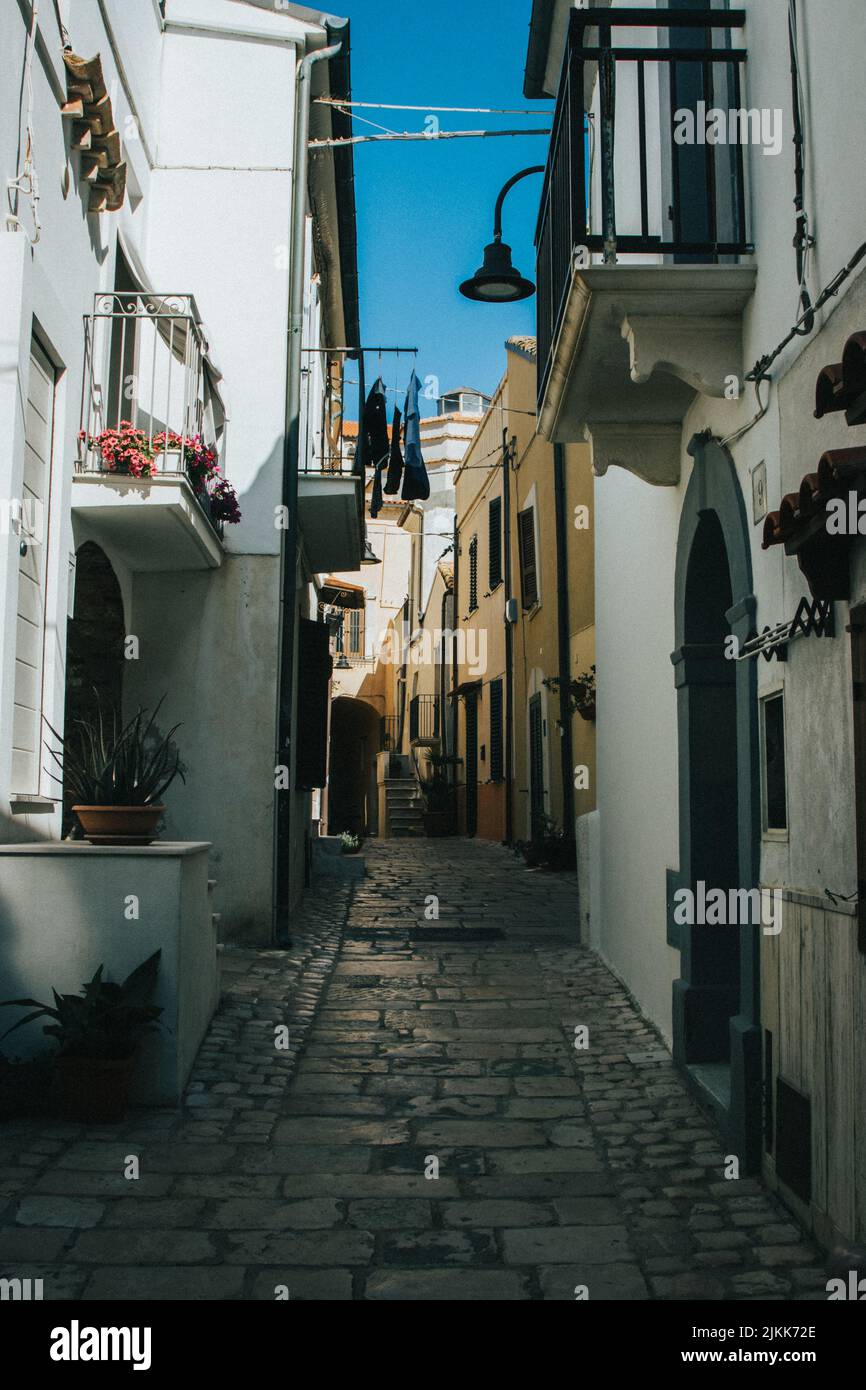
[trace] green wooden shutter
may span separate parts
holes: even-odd
[[[518,533],[521,580],[522,605],[525,610],[532,608],[538,601],[538,592],[534,521],[534,508],[528,508],[518,514]]]
[[[490,779],[496,783],[503,780],[503,683],[501,679],[492,680],[489,687],[490,697]]]
[[[488,587],[492,592],[502,581],[502,499],[497,497],[490,500],[488,514],[489,529],[488,546]]]
[[[332,668],[328,625],[301,618],[299,632],[297,741],[296,786],[299,791],[325,787],[327,778],[328,725],[330,682]]]

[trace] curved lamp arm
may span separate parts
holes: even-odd
[[[502,211],[505,198],[510,190],[517,182],[530,175],[538,173],[546,173],[546,165],[527,167],[514,175],[507,181],[498,196],[495,208],[494,227],[494,241],[499,242],[502,238]]]

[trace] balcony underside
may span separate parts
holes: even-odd
[[[743,384],[742,314],[755,286],[756,268],[742,265],[615,265],[587,267],[573,271],[554,344],[538,421],[542,435],[558,443],[589,439],[593,447],[593,468],[600,475],[613,465],[625,467],[652,484],[677,485],[680,476],[681,424],[697,393],[721,398],[730,393],[733,378]]]
[[[116,550],[131,570],[157,572],[215,569],[222,563],[223,547],[185,478],[177,475],[140,480],[103,474],[75,474],[73,482],[72,516],[87,527],[87,536]]]
[[[299,478],[299,522],[308,563],[311,571],[318,574],[335,571],[353,572],[359,568],[362,560],[364,536],[360,500],[360,481],[352,474],[307,474]]]

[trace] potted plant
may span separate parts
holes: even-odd
[[[592,722],[596,720],[596,668],[594,664],[589,670],[570,680],[568,692],[568,710],[570,715],[578,714],[585,720]],[[560,681],[558,677],[551,677],[542,681],[545,687],[557,693],[560,688]]]
[[[157,825],[165,809],[162,797],[177,775],[185,779],[179,756],[172,740],[177,724],[163,737],[155,727],[155,720],[163,702],[161,698],[149,720],[142,709],[124,726],[113,712],[109,728],[99,705],[95,722],[76,720],[76,737],[64,739],[49,725],[62,750],[48,749],[63,774],[53,780],[63,782],[86,838],[90,843],[121,845],[148,845],[155,837]]]
[[[242,518],[235,489],[220,473],[215,449],[208,446],[201,435],[187,436],[171,431],[161,431],[152,437],[128,421],[123,421],[117,429],[107,429],[94,436],[80,431],[79,439],[84,449],[99,456],[107,472],[139,479],[150,479],[161,473],[185,474],[202,506],[214,523],[237,524]]]
[[[342,833],[340,837],[341,843],[341,853],[344,855],[351,855],[356,854],[360,851],[362,844],[361,838],[357,835],[347,831]]]
[[[54,1006],[30,999],[1,1001],[0,1007],[24,1007],[33,1010],[7,1030],[7,1034],[35,1019],[46,1017],[52,1020],[42,1030],[60,1046],[55,1058],[55,1098],[62,1117],[90,1123],[111,1122],[124,1118],[140,1043],[155,1024],[163,1010],[149,1002],[156,984],[161,953],[158,949],[120,984],[103,980],[103,964],[78,994],[62,995],[53,990]]]
[[[98,454],[105,466],[106,471],[138,479],[153,477],[157,471],[153,444],[146,431],[137,428],[128,421],[123,421],[117,429],[105,429],[95,436],[89,435],[84,431],[80,432],[79,439],[88,451]]]
[[[567,836],[565,831],[558,828],[557,823],[544,813],[533,816],[532,837],[529,841],[520,841],[515,848],[521,853],[528,868],[539,868],[545,866],[553,871],[558,871],[576,868],[576,847],[573,839]]]

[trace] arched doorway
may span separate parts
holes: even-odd
[[[669,903],[678,889],[691,889],[696,904],[709,890],[756,889],[759,881],[759,808],[757,710],[757,676],[754,660],[736,661],[728,639],[734,636],[742,646],[754,630],[755,614],[748,526],[744,501],[732,459],[711,436],[697,436],[688,448],[695,462],[683,509],[678,540],[675,592],[676,651],[672,654],[678,698],[680,865],[669,886]],[[712,926],[696,920],[680,926],[672,911],[669,915],[669,942],[681,950],[681,974],[673,988],[674,1056],[697,1091],[714,1106],[730,1148],[745,1170],[759,1166],[761,1133],[761,1061],[759,1007],[760,923],[752,921]]]
[[[336,835],[345,832],[363,836],[377,833],[378,821],[376,774],[376,757],[380,747],[381,719],[375,708],[363,700],[341,697],[333,701],[331,708],[330,748],[327,809],[328,835]]]
[[[122,595],[114,570],[103,550],[93,542],[85,542],[76,553],[75,593],[73,614],[67,624],[64,738],[74,737],[77,720],[93,721],[100,709],[107,720],[121,712],[125,629]],[[66,830],[73,819],[66,808],[65,812]]]

